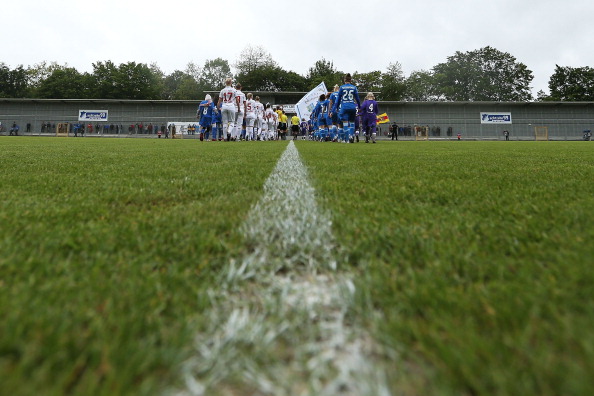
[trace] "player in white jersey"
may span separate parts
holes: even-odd
[[[260,97],[256,95],[255,100],[255,114],[256,118],[254,126],[255,132],[259,139],[261,132],[261,130],[264,126],[264,106],[260,101]]]
[[[236,97],[238,108],[236,115],[235,122],[235,128],[232,137],[235,140],[239,141],[240,139],[242,126],[246,111],[245,108],[246,102],[246,98],[245,94],[241,90],[242,86],[238,83],[235,88],[236,88]]]
[[[267,138],[269,139],[267,140],[276,140],[276,130],[278,121],[278,117],[277,113],[273,111],[270,104],[266,105],[265,117],[267,121],[268,134]]]
[[[254,140],[254,126],[256,118],[256,103],[253,99],[253,93],[247,93],[247,99],[245,103],[245,107],[246,133],[246,140]]]
[[[236,114],[239,107],[236,95],[236,90],[232,86],[232,78],[226,78],[226,87],[220,91],[217,107],[221,111],[222,123],[221,137],[225,132],[227,135],[227,141],[229,141],[235,125]]]
[[[260,123],[260,127],[257,132],[257,139],[262,141],[267,140],[268,134],[268,125],[267,121],[264,116],[264,114],[262,114],[262,120]]]

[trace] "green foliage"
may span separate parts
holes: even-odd
[[[247,46],[242,52],[235,66],[237,73],[235,77],[236,81],[241,83],[244,90],[277,92],[282,91],[305,91],[307,87],[307,80],[295,72],[290,71],[286,71],[277,64],[263,47],[259,46],[255,47],[251,46]]]
[[[171,74],[164,78],[164,88],[163,97],[167,99],[184,100],[194,100],[199,97],[200,97],[203,91],[194,78],[190,75],[184,72],[176,70]]]
[[[381,71],[371,71],[373,72],[363,73],[355,72],[352,76],[353,83],[357,86],[360,92],[376,92],[382,89],[381,81],[382,74]]]
[[[273,68],[278,66],[269,53],[261,46],[254,46],[248,45],[241,53],[238,59],[234,65],[238,75],[247,75],[261,68]]]
[[[524,64],[517,62],[515,57],[488,46],[477,50],[464,53],[458,51],[445,62],[434,66],[433,73],[437,90],[446,100],[461,101],[531,101],[530,84],[533,78],[532,72]]]
[[[332,61],[328,61],[323,58],[317,61],[316,62],[313,67],[310,68],[306,77],[309,83],[307,89],[310,90],[316,87],[322,82],[324,82],[328,90],[332,91],[334,85],[342,85],[344,73],[336,69]]]
[[[0,62],[0,97],[19,98],[23,98],[28,96],[28,74],[21,64],[14,69],[10,69],[6,64]]]
[[[407,88],[406,81],[400,62],[395,62],[389,64],[385,73],[381,73],[380,92],[381,90],[379,100],[390,100],[395,101],[404,100]]]
[[[563,67],[556,65],[555,71],[549,80],[550,100],[563,101],[594,101],[594,68],[588,67]]]
[[[217,58],[212,60],[207,60],[199,74],[198,80],[201,87],[205,90],[220,90],[224,85],[225,78],[233,77],[228,61],[221,58]]]
[[[288,72],[278,66],[262,66],[248,73],[241,73],[236,76],[237,81],[240,81],[245,90],[258,91],[269,91],[274,92],[285,91],[305,91],[307,87],[307,81],[303,77],[296,73],[290,71]]]
[[[124,63],[117,66],[111,61],[93,63],[94,71],[92,75],[93,88],[91,94],[93,98],[102,99],[160,99],[161,97],[159,90],[160,86],[158,77],[150,67],[145,64],[137,64],[133,62]]]
[[[203,95],[204,91],[217,91],[222,88],[225,78],[232,77],[250,90],[259,91],[308,91],[323,82],[329,90],[343,82],[344,72],[337,70],[332,61],[323,58],[315,62],[305,76],[283,69],[262,46],[248,46],[242,51],[234,64],[237,73],[234,77],[228,61],[221,58],[207,60],[202,68],[190,62],[184,71],[177,70],[166,76],[155,64],[149,65],[132,62],[116,65],[110,61],[94,63],[92,74],[79,73],[66,65],[43,62],[24,69],[22,65],[12,69],[0,62],[0,97],[18,98],[23,97],[41,98],[120,99],[169,99],[192,100]],[[373,71],[352,73],[354,81],[362,92],[369,91],[379,92],[378,100],[434,101],[440,100],[461,101],[529,101],[533,99],[530,85],[533,79],[532,71],[510,54],[488,46],[473,51],[457,52],[429,70],[418,70],[405,77],[400,62],[390,62],[385,72]],[[557,65],[555,72],[549,79],[550,96],[541,91],[537,93],[536,100],[582,101],[594,99],[594,70],[589,67],[562,67]]]
[[[35,91],[44,80],[51,76],[54,71],[59,70],[63,70],[68,68],[68,64],[60,65],[54,61],[49,63],[44,61],[39,63],[32,66],[27,67],[28,79],[29,83],[29,87],[33,92],[33,97],[37,97]]]
[[[404,99],[410,101],[430,101],[443,99],[437,93],[435,78],[432,72],[423,70],[413,71],[405,82],[405,88]]]
[[[42,80],[36,90],[36,97],[50,99],[76,99],[86,97],[87,93],[90,89],[90,76],[87,74],[82,74],[73,68],[65,67],[67,68],[57,68],[46,78]]]

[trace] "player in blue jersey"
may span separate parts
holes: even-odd
[[[213,111],[215,107],[210,95],[208,93],[205,97],[205,100],[200,103],[198,111],[200,119],[199,123],[201,128],[200,134],[200,138],[201,142],[205,137],[208,141],[208,136],[212,126],[213,120]]]
[[[320,141],[326,141],[329,136],[328,131],[328,105],[329,101],[327,95],[321,94],[318,102],[314,111],[317,116],[317,121],[320,133],[319,132]]]
[[[347,73],[344,79],[345,84],[344,84],[339,88],[337,101],[333,106],[331,116],[334,112],[338,112],[340,120],[342,121],[345,133],[348,137],[347,143],[353,141],[355,129],[355,121],[357,109],[361,105],[358,93],[357,87],[352,84],[352,79],[351,75]]]
[[[329,95],[329,112],[333,114],[330,117],[332,125],[331,128],[331,137],[333,141],[337,141],[342,134],[343,133],[343,129],[339,119],[338,112],[332,113],[332,108],[337,101],[338,97],[339,86],[335,84],[333,92]]]
[[[314,136],[315,140],[323,140],[321,139],[322,131],[322,127],[320,124],[320,119],[322,111],[322,103],[325,99],[325,95],[321,94],[312,112],[311,117],[313,121],[315,129]]]

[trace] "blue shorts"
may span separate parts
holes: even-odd
[[[327,122],[327,117],[324,115],[319,115],[318,118],[318,126],[325,126],[330,125]]]
[[[343,107],[340,111],[339,117],[341,121],[343,121],[354,122],[356,118],[356,108],[348,109],[350,108],[345,109]]]
[[[338,112],[333,112],[332,115],[331,120],[332,124],[338,124],[340,121]]]
[[[201,127],[210,127],[212,124],[212,117],[210,117],[202,116],[199,123]]]

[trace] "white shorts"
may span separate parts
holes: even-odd
[[[230,108],[222,107],[221,110],[222,125],[226,125],[230,123],[234,123],[236,118],[236,111],[234,108]]]
[[[235,125],[237,127],[241,129],[243,123],[244,117],[244,113],[242,112],[236,112]]]

